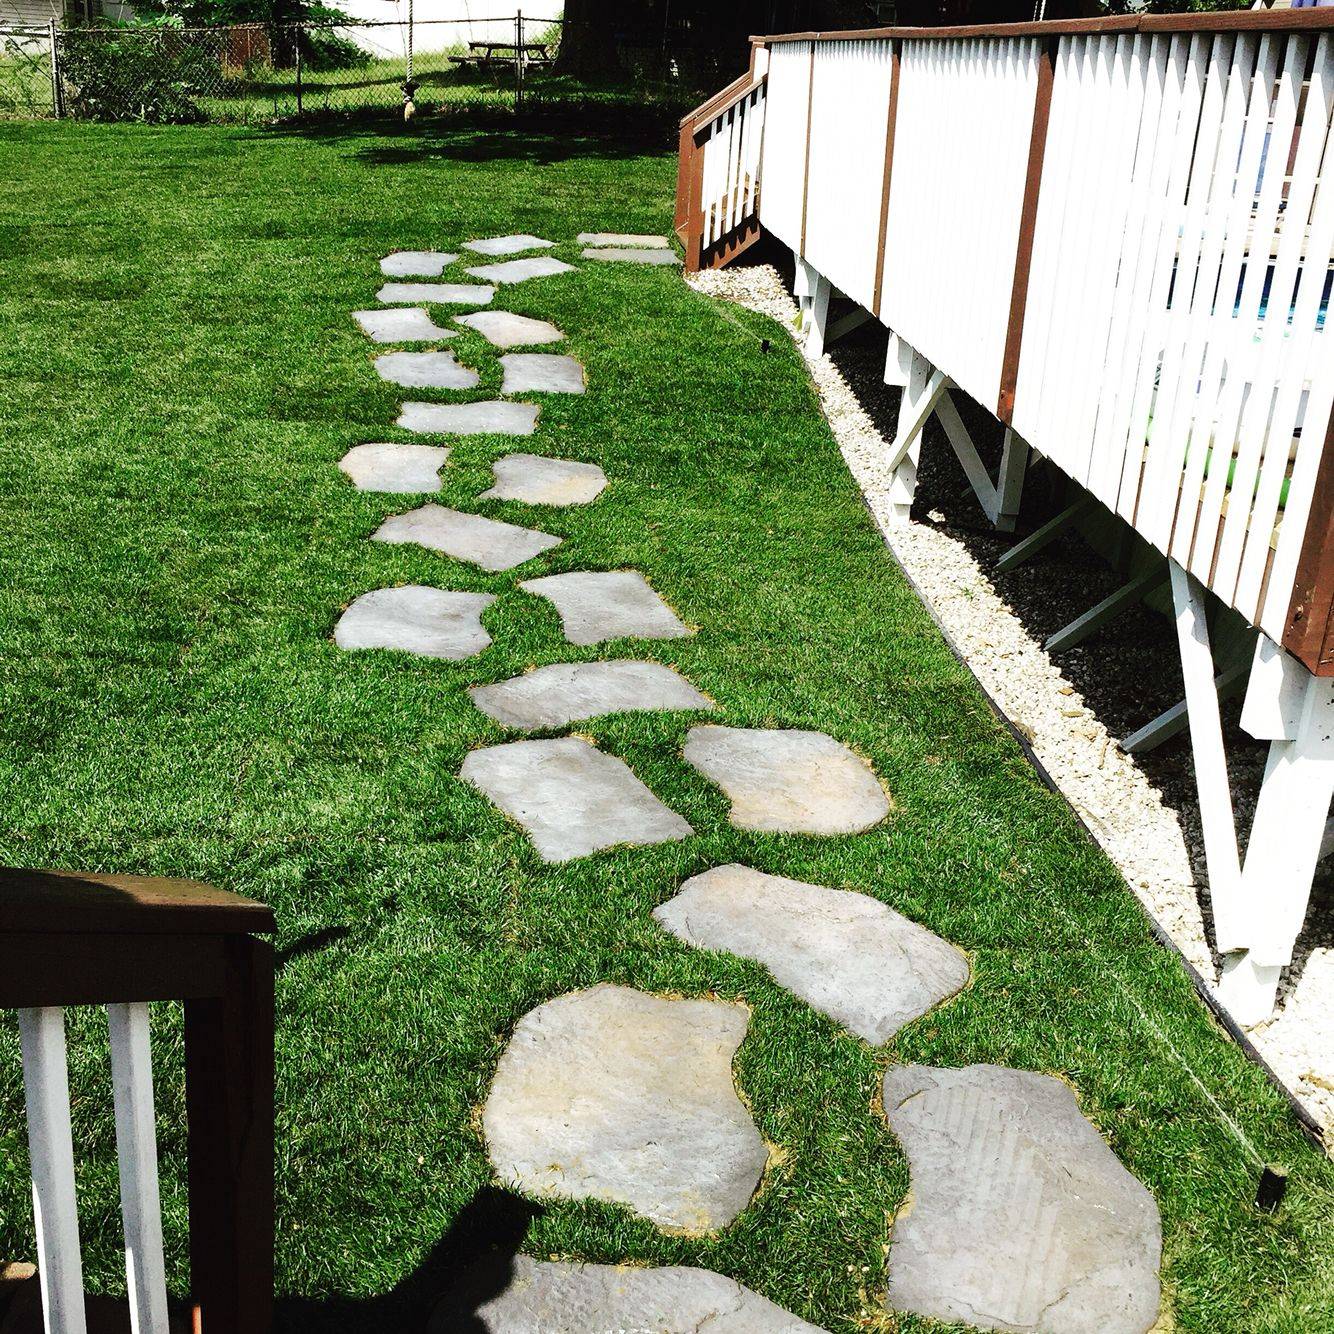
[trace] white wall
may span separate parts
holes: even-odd
[[[531,39],[563,11],[558,0],[434,0],[414,0],[414,48],[418,51],[440,50],[471,41],[514,41],[514,17],[520,9],[524,13],[526,38]],[[408,0],[333,0],[334,5],[353,18],[375,22],[407,23]],[[365,48],[379,55],[404,55],[405,27],[352,30],[351,35]]]

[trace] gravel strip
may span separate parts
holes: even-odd
[[[1108,671],[1107,654],[1066,653],[1058,666],[1041,647],[1044,635],[1070,617],[1063,614],[1035,636],[1032,616],[1001,596],[977,559],[982,540],[968,541],[934,508],[919,522],[916,511],[937,498],[923,487],[930,472],[925,451],[913,521],[899,528],[889,526],[889,474],[883,465],[891,431],[858,377],[859,394],[845,373],[849,359],[836,352],[807,363],[841,451],[889,545],[993,700],[1029,742],[1037,756],[1147,909],[1208,984],[1216,982],[1217,960],[1210,947],[1199,824],[1187,746],[1176,743],[1138,759],[1122,753],[1114,738],[1126,732],[1121,710],[1143,722],[1180,695],[1170,626],[1143,607],[1127,615],[1138,634],[1168,639],[1149,646],[1160,679],[1164,661],[1170,662],[1161,702],[1146,708],[1143,680],[1125,671],[1125,656],[1110,661],[1133,700],[1104,699],[1097,676]],[[1292,968],[1286,969],[1277,1016],[1249,1033],[1265,1061],[1334,1139],[1334,915],[1319,883]],[[703,272],[687,280],[698,290],[767,315],[794,334],[797,305],[776,269],[767,265]],[[1263,764],[1264,748],[1243,742],[1230,757],[1239,830],[1247,830]],[[1091,596],[1077,588],[1072,603],[1077,614],[1114,585],[1097,561],[1079,583],[1105,585]],[[989,541],[996,555],[1011,540],[1003,536]]]

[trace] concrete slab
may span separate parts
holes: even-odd
[[[399,303],[432,303],[486,305],[494,298],[495,286],[454,283],[406,282],[390,282],[383,285],[377,293],[377,299],[386,304]]]
[[[345,650],[390,649],[443,660],[462,660],[481,652],[493,641],[479,620],[483,611],[495,601],[494,595],[451,591],[412,585],[376,590],[362,595],[345,610],[335,630],[335,644]]]
[[[539,413],[539,405],[519,402],[482,401],[456,404],[409,402],[403,403],[396,426],[418,433],[466,435],[485,434],[516,436],[530,436],[535,429]]]
[[[394,252],[384,257],[380,263],[381,272],[386,276],[398,278],[409,277],[438,277],[445,267],[459,258],[458,254],[432,251],[407,250]]]
[[[501,348],[545,344],[562,340],[566,337],[558,327],[547,321],[498,310],[490,310],[463,316],[455,316],[455,322],[469,327],[479,332],[495,346]]]
[[[481,494],[483,498],[515,500],[530,504],[560,506],[591,503],[608,484],[604,471],[596,465],[569,461],[528,454],[512,454],[493,461],[493,473],[496,479],[495,485]]]
[[[353,482],[359,490],[390,493],[434,493],[442,489],[438,473],[448,459],[449,449],[444,447],[391,443],[368,443],[355,446],[340,460],[339,467]]]
[[[585,390],[584,368],[578,360],[568,355],[537,353],[512,353],[500,357],[504,373],[501,392],[507,394],[538,392],[583,394]]]
[[[376,343],[437,342],[457,337],[456,331],[437,326],[423,307],[368,310],[353,312],[354,317],[365,333]]]
[[[694,634],[675,614],[637,571],[575,572],[526,580],[519,585],[524,591],[550,599],[560,615],[566,639],[572,644],[588,645],[622,637],[658,639],[685,637]]]
[[[480,382],[477,372],[459,364],[451,351],[422,352],[408,351],[396,351],[375,357],[375,368],[382,379],[406,387],[417,388],[474,389]]]
[[[573,266],[550,256],[543,255],[511,260],[498,263],[470,268],[466,272],[471,276],[493,283],[510,284],[545,276],[550,276],[575,271]]]
[[[465,248],[477,253],[488,256],[501,256],[515,254],[530,250],[551,248],[555,243],[531,234],[515,234],[465,242]]]
[[[515,567],[560,544],[562,539],[549,534],[428,503],[413,511],[388,518],[373,535],[373,540],[393,544],[414,543],[476,565],[490,572],[501,572]]]

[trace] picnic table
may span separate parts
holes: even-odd
[[[547,44],[539,42],[525,42],[480,40],[468,42],[469,54],[450,55],[449,59],[456,64],[465,65],[471,64],[488,69],[493,63],[513,64],[520,60],[523,64],[551,63],[553,57]]]

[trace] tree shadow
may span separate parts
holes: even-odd
[[[370,1298],[286,1298],[278,1303],[276,1328],[294,1334],[443,1334],[486,1334],[486,1327],[478,1314],[480,1307],[506,1289],[514,1276],[514,1263],[533,1220],[542,1212],[540,1207],[496,1186],[482,1188],[459,1214],[447,1233],[433,1246],[416,1270],[387,1294]]]

